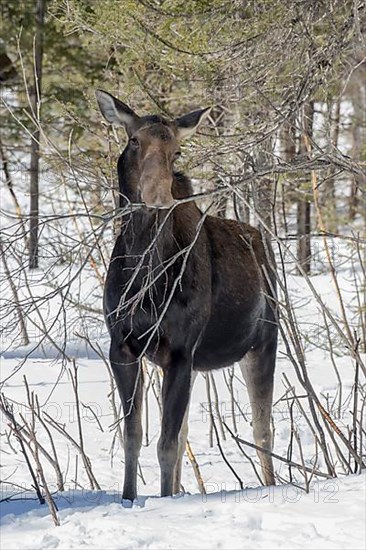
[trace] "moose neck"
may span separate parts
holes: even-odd
[[[125,152],[123,152],[119,158],[117,167],[118,171],[119,191],[119,204],[120,208],[124,208],[127,204],[140,202],[138,199],[136,191],[137,185],[135,181],[135,177],[133,173],[127,163],[125,156]]]
[[[125,228],[123,232],[125,245],[130,249],[144,251],[149,245],[152,239],[159,233],[159,248],[169,246],[168,241],[172,241],[172,233],[173,217],[172,212],[168,209],[149,208],[143,206],[128,212],[123,217],[123,224]],[[134,174],[129,168],[122,153],[118,161],[119,197],[119,204],[120,208],[124,208],[132,203],[142,203],[136,192],[137,184]]]
[[[118,172],[119,188],[120,197],[119,198],[119,206],[122,208],[131,203],[141,203],[141,199],[137,194],[138,182],[137,177],[132,168],[128,164],[125,151],[119,156],[117,167]],[[194,193],[190,179],[183,172],[173,172],[172,193],[174,199],[182,199],[190,196]],[[153,211],[153,209],[148,209],[149,211]]]

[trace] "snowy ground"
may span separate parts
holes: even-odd
[[[2,480],[21,485],[23,490],[3,483],[1,509],[1,549],[86,548],[123,549],[136,548],[348,548],[365,548],[365,475],[348,476],[312,483],[309,495],[299,488],[286,484],[269,489],[260,487],[250,464],[242,455],[233,441],[223,442],[225,454],[246,487],[243,492],[223,461],[216,445],[210,449],[208,441],[209,422],[206,410],[206,392],[203,378],[198,378],[193,395],[190,419],[190,440],[206,485],[207,497],[199,495],[190,462],[185,460],[183,478],[186,495],[173,498],[159,498],[159,474],[156,452],[159,425],[156,401],[150,398],[149,411],[148,445],[142,448],[141,463],[145,484],[139,478],[139,498],[131,510],[120,505],[123,452],[116,446],[112,465],[110,451],[114,432],[110,428],[113,416],[107,395],[110,389],[107,369],[101,360],[78,357],[77,361],[80,389],[85,445],[92,462],[94,474],[103,491],[91,491],[79,460],[76,473],[76,452],[64,438],[56,433],[54,439],[63,471],[67,480],[65,492],[55,496],[62,526],[54,528],[47,505],[40,506],[32,493],[24,491],[31,486],[22,455],[12,453],[2,438]],[[29,357],[19,371],[20,359],[5,354],[2,363],[2,380],[14,373],[4,386],[5,395],[17,402],[16,411],[29,416],[22,376],[26,374],[31,389],[39,396],[42,409],[50,414],[55,420],[65,422],[71,433],[76,434],[75,404],[69,375],[60,361]],[[332,392],[335,386],[334,377],[324,352],[317,350],[309,354],[309,370],[325,392]],[[288,406],[278,402],[274,409],[276,432],[275,452],[286,457],[290,431]],[[314,453],[314,442],[301,416],[295,412],[295,423],[300,432],[305,455],[310,465]],[[220,412],[228,423],[232,420],[222,372],[215,376],[220,396]],[[291,366],[280,354],[276,382],[276,399],[284,393],[280,375],[285,371],[296,385]],[[352,385],[352,368],[348,358],[339,358],[338,365],[344,375],[344,392]],[[252,441],[250,424],[237,414],[238,433],[247,440]],[[244,387],[237,379],[237,399],[251,420]],[[276,460],[276,471],[286,479],[289,470]],[[45,471],[53,489],[54,475],[45,462]],[[302,476],[294,471],[294,479],[303,486]],[[47,439],[40,429],[39,438],[46,443]],[[246,448],[249,455],[255,459],[255,453]],[[293,460],[300,460],[295,450]],[[99,418],[100,426],[91,411]]]
[[[351,476],[338,482],[315,485],[310,494],[297,495],[289,486],[277,487],[269,491],[250,489],[239,492],[215,493],[204,498],[199,495],[188,495],[178,498],[161,498],[141,496],[132,509],[123,509],[112,493],[83,494],[80,490],[57,499],[60,510],[61,526],[56,528],[52,524],[46,509],[42,509],[33,502],[26,501],[7,504],[2,519],[1,548],[6,549],[43,549],[47,548],[70,549],[93,548],[97,549],[172,548],[185,548],[270,549],[274,548],[293,549],[311,548],[316,549],[365,548],[364,502],[365,476]]]

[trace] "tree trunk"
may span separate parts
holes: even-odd
[[[250,224],[250,210],[249,206],[251,193],[250,194],[250,189],[249,185],[244,185],[246,186],[241,186],[241,191],[246,203],[235,195],[233,197],[233,203],[235,216],[237,220],[246,223]],[[236,182],[233,178],[232,185],[237,184],[237,180]]]
[[[272,180],[270,177],[262,177],[252,183],[252,192],[255,209],[259,217],[268,227],[272,226],[273,195]],[[273,163],[273,139],[270,137],[263,141],[260,145],[256,146],[254,154],[256,170],[258,170]],[[261,227],[260,222],[258,227]]]
[[[30,98],[32,114],[35,119],[36,128],[32,135],[31,144],[30,173],[30,225],[29,248],[29,268],[34,269],[38,267],[38,260],[39,253],[38,249],[39,223],[39,157],[40,147],[39,143],[40,137],[39,125],[40,121],[40,113],[41,91],[44,28],[45,5],[47,0],[37,0],[36,5],[36,18],[35,16],[36,27],[34,51],[35,62],[34,71],[34,84],[31,91]]]
[[[296,130],[292,116],[291,119],[287,120],[282,127],[280,139],[281,141],[281,155],[283,159],[287,162],[293,159],[296,155]]]
[[[291,115],[288,120],[285,121],[280,131],[279,137],[280,141],[280,153],[282,158],[285,162],[289,162],[296,157],[298,146],[298,138],[296,128],[296,120],[295,115]],[[297,195],[294,189],[295,186],[292,182],[293,178],[289,175],[288,180],[291,184],[286,183],[282,184],[279,188],[281,195],[275,199],[279,198],[281,202],[282,217],[281,221],[283,229],[286,235],[288,233],[287,210],[297,199]]]
[[[336,167],[334,166],[330,168],[328,179],[325,180],[320,193],[320,203],[325,213],[324,219],[327,221],[327,230],[333,232],[337,232],[336,206],[335,185],[335,181]],[[333,105],[333,101],[329,102],[328,110],[330,122],[330,126],[329,130],[330,136],[330,141],[329,148],[331,153],[333,148],[338,148],[340,125],[341,103],[341,98],[339,96]]]
[[[307,191],[307,182],[306,180],[303,190],[300,190],[297,203],[297,234],[298,238],[297,245],[297,259],[302,269],[307,273],[309,273],[311,268],[311,242],[310,238],[311,222],[311,205]],[[303,134],[300,141],[300,153],[306,156],[307,152],[305,136],[311,137],[313,128],[314,108],[314,104],[312,100],[311,102],[305,104],[303,108],[303,125]]]
[[[311,226],[310,205],[309,201],[302,198],[298,200],[297,209],[297,233],[298,237],[297,256],[298,261],[302,269],[307,273],[309,273],[311,268],[311,251],[310,230]],[[301,274],[300,269],[298,274]]]
[[[352,128],[352,155],[353,160],[360,162],[362,146],[365,142],[365,130],[366,124],[364,104],[364,95],[361,86],[361,84],[356,81],[355,86],[352,92],[352,103],[354,114]],[[353,221],[359,209],[360,198],[359,194],[365,187],[366,179],[363,175],[352,175],[351,186],[349,198],[349,205],[348,209],[350,221]]]

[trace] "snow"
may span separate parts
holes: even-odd
[[[75,451],[60,435],[55,434],[54,439],[63,472],[68,472],[65,492],[55,494],[61,526],[54,527],[47,505],[40,506],[33,492],[19,489],[3,484],[1,509],[1,548],[7,549],[84,548],[123,549],[144,548],[335,548],[364,548],[365,526],[364,522],[366,474],[347,476],[312,483],[308,495],[304,490],[289,484],[268,488],[259,487],[251,467],[232,441],[225,441],[226,455],[244,482],[245,489],[241,490],[225,465],[216,446],[209,448],[207,436],[209,426],[205,405],[205,385],[202,377],[198,378],[193,394],[190,418],[190,440],[205,482],[207,496],[199,494],[189,461],[185,459],[183,477],[186,494],[171,498],[159,498],[159,471],[156,453],[156,443],[159,431],[159,421],[156,404],[150,399],[149,445],[142,448],[141,463],[146,485],[139,480],[139,497],[131,509],[121,505],[122,449],[115,449],[113,464],[110,456],[113,416],[107,395],[110,389],[107,369],[101,360],[79,357],[77,361],[81,401],[85,406],[82,411],[83,426],[86,450],[91,459],[94,473],[104,491],[90,491],[79,463],[78,485],[74,484]],[[39,396],[42,408],[57,421],[65,422],[70,432],[75,434],[77,429],[74,398],[67,368],[58,360],[28,358],[25,365],[16,373],[20,359],[2,358],[2,379],[14,372],[4,386],[4,394],[18,403],[18,409],[27,417],[26,397],[22,377],[25,373],[31,389]],[[21,485],[29,479],[22,455],[4,454],[2,460],[2,478]],[[289,419],[284,408],[278,405],[274,409],[276,432],[275,452],[285,455],[289,433]],[[214,375],[220,392],[220,411],[229,422],[229,404],[225,399],[222,372]],[[297,423],[302,432],[305,455],[310,456],[313,442],[299,416]],[[238,432],[252,442],[251,428],[243,419],[238,417]],[[288,364],[279,358],[276,395],[281,395],[280,375],[282,370],[288,370]],[[244,390],[238,383],[238,400],[245,409],[247,399]],[[45,462],[44,466],[52,491],[52,472]],[[89,408],[95,412],[104,431],[98,426]],[[285,474],[283,464],[276,463],[276,471]],[[39,431],[40,441],[46,442],[46,436]],[[247,452],[254,458],[256,453]]]
[[[123,508],[113,493],[98,493],[90,495],[77,491],[58,498],[57,503],[60,508],[61,527],[54,528],[48,515],[33,502],[15,503],[8,505],[7,515],[2,518],[2,549],[35,549],[56,548],[61,549],[104,548],[108,549],[141,548],[223,548],[233,549],[258,548],[268,549],[275,548],[312,548],[317,549],[364,548],[364,535],[362,487],[366,479],[364,475],[318,484],[309,494],[301,493],[297,494],[288,486],[257,490],[251,489],[210,494],[205,498],[198,495],[187,495],[175,498],[140,497],[131,509]]]

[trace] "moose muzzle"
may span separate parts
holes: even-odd
[[[172,189],[173,177],[167,167],[167,163],[165,159],[160,159],[155,156],[146,159],[144,168],[141,175],[140,184],[141,197],[142,201],[147,207],[156,208],[169,208],[173,205],[174,201],[172,194]]]

